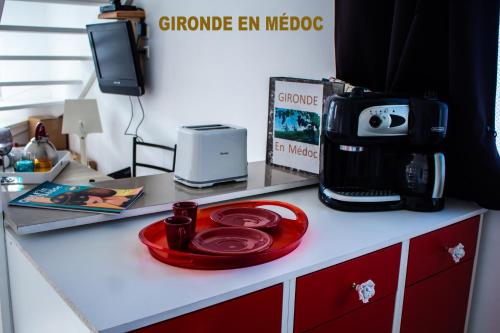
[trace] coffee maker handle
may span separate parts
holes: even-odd
[[[443,153],[435,153],[434,156],[434,184],[432,194],[432,199],[438,199],[443,197],[444,186],[445,178],[445,158]]]

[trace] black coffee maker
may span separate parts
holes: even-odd
[[[437,211],[444,207],[443,193],[445,177],[445,158],[440,148],[446,134],[447,118],[447,104],[434,99],[392,97],[366,91],[361,88],[355,88],[349,93],[331,96],[327,99],[323,116],[320,161],[320,181],[319,196],[321,201],[329,207],[346,211],[373,211],[403,209],[419,211]]]

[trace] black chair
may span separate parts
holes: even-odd
[[[133,139],[133,146],[132,169],[132,177],[136,177],[136,167],[143,167],[162,171],[171,173],[175,171],[176,150],[176,145],[172,147],[161,145],[140,141],[135,136]],[[137,162],[137,146],[142,146],[160,149],[173,152],[173,156],[172,165],[171,169],[166,168],[153,165],[144,163]]]

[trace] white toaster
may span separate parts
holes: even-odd
[[[233,181],[245,181],[247,178],[247,132],[245,128],[230,125],[214,124],[212,125],[186,126],[180,127],[178,131],[176,158],[176,164],[174,174],[174,179],[179,182],[189,186],[198,188],[211,186],[217,183]]]

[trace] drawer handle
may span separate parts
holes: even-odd
[[[365,304],[369,302],[369,299],[373,297],[375,294],[375,283],[371,280],[369,280],[365,282],[360,284],[353,283],[352,286],[357,292],[360,301]]]
[[[448,248],[448,252],[452,257],[452,258],[455,263],[459,263],[461,259],[465,256],[465,249],[463,244],[460,243],[454,247],[450,248]]]

